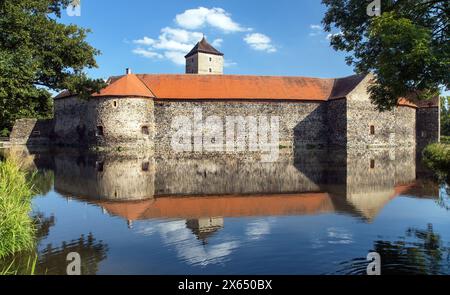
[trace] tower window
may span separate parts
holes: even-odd
[[[97,126],[96,133],[97,136],[102,136],[104,135],[104,131],[103,126]]]
[[[375,127],[376,126],[372,125],[370,127],[370,135],[375,135]]]
[[[113,103],[113,107],[117,107],[117,101],[114,100]]]
[[[96,168],[97,172],[103,172],[104,168],[104,163],[99,161],[97,162],[96,163]]]
[[[212,62],[212,58],[210,56],[209,61]]]
[[[370,160],[370,169],[374,169],[375,167],[375,160],[371,159],[373,160]]]
[[[147,135],[149,135],[150,134],[148,126],[142,126],[141,130],[142,132],[142,134]]]
[[[149,164],[150,166],[149,162],[145,161],[147,162],[143,162],[142,165],[141,170],[144,172],[148,172],[149,170]]]
[[[212,69],[210,68],[209,67],[209,72],[212,73]]]

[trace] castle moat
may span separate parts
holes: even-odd
[[[33,200],[33,216],[38,223],[36,252],[38,256],[37,274],[66,274],[68,252],[80,253],[82,274],[358,274],[366,274],[368,253],[376,252],[381,255],[381,274],[450,274],[450,189],[447,184],[437,181],[423,165],[415,149],[328,150],[306,149],[280,155],[277,161],[272,163],[222,156],[215,158],[163,158],[135,151],[121,151],[105,153],[84,152],[74,149],[30,149],[20,147],[0,152],[5,155],[16,154],[30,171],[38,171],[33,180],[37,194]],[[19,253],[14,263],[25,263],[27,254]],[[15,257],[8,257],[0,265],[10,263]]]

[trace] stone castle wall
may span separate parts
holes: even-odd
[[[87,122],[87,114],[88,102],[77,98],[78,97],[67,97],[69,98],[59,99],[54,101],[54,110],[55,114],[54,116],[55,126],[54,130],[55,134],[55,143],[71,145],[83,144],[82,139],[77,130]],[[87,144],[87,141],[83,142]]]
[[[10,136],[10,140],[11,144],[16,145],[47,145],[50,143],[50,139],[54,127],[53,120],[24,119],[21,119],[16,121]]]
[[[155,101],[155,153],[160,151],[172,153],[171,139],[176,130],[172,128],[173,119],[178,116],[184,116],[190,120],[191,128],[194,128],[194,112],[201,113],[202,118],[196,119],[195,124],[203,123],[206,130],[210,126],[206,120],[213,116],[220,120],[223,125],[223,138],[216,141],[216,144],[223,143],[219,146],[225,147],[226,129],[226,122],[230,117],[242,119],[243,124],[237,124],[235,131],[237,135],[239,127],[243,128],[245,135],[243,138],[236,136],[236,143],[245,145],[245,151],[249,151],[249,125],[247,120],[249,116],[255,118],[259,121],[260,117],[266,117],[270,122],[270,118],[279,117],[279,143],[283,148],[292,149],[295,147],[304,147],[307,145],[327,145],[328,138],[327,113],[326,105],[314,102],[276,102],[210,101]]]
[[[347,145],[347,103],[346,99],[339,99],[327,102],[327,118],[329,130],[328,139],[329,144],[333,146],[337,146],[344,147]]]
[[[121,98],[108,97],[104,98],[94,99],[89,103],[88,113],[89,117],[87,129],[87,134],[90,142],[94,142],[97,146],[117,146],[126,147],[131,146],[152,148],[153,142],[154,130],[153,105],[153,101],[145,98]],[[99,126],[102,129],[103,135],[99,135]]]
[[[94,200],[100,200],[104,199],[116,201],[137,200],[152,198],[154,194],[155,166],[154,159],[147,155],[138,154],[136,155],[117,155],[106,157],[103,155],[71,153],[64,152],[54,156],[55,186],[55,190],[60,193],[67,196],[74,196],[86,198]]]
[[[107,147],[140,147],[151,148],[153,145],[153,139],[155,130],[154,126],[153,109],[153,101],[145,98],[119,98],[111,97],[93,98],[89,100],[81,100],[76,97],[55,100],[55,143],[59,144],[76,145],[91,145]]]
[[[417,146],[419,150],[421,150],[431,143],[439,141],[440,129],[440,111],[439,107],[429,107],[425,108],[421,108],[417,110],[417,132]]]
[[[347,147],[352,147],[361,148],[370,147],[415,146],[416,138],[415,125],[416,127],[416,109],[411,107],[403,106],[399,106],[391,111],[379,112],[370,100],[370,95],[368,92],[368,88],[370,81],[370,77],[366,77],[347,97],[347,112],[346,116],[347,120]]]
[[[172,140],[176,130],[173,125],[174,119],[183,116],[187,119],[189,127],[192,131],[191,152],[184,153],[191,157],[196,153],[200,156],[212,151],[205,149],[205,140],[210,140],[201,133],[195,132],[194,127],[202,124],[206,133],[211,132],[211,125],[209,119],[218,120],[222,126],[221,132],[222,137],[214,138],[214,146],[218,147],[221,153],[226,149],[227,123],[230,118],[235,122],[236,145],[245,147],[241,151],[235,150],[236,154],[248,155],[250,150],[249,118],[254,118],[260,127],[260,118],[268,119],[277,117],[279,121],[279,148],[294,152],[298,148],[320,148],[328,146],[338,146],[350,148],[384,147],[401,146],[414,148],[417,144],[420,149],[430,142],[438,141],[439,127],[439,108],[423,108],[417,109],[401,105],[391,112],[380,112],[370,103],[366,79],[350,93],[346,99],[339,99],[326,102],[284,101],[198,100],[154,100],[146,98],[101,97],[83,100],[73,97],[55,100],[55,117],[53,121],[20,120],[15,126],[11,138],[12,144],[28,144],[32,142],[39,144],[49,143],[78,146],[98,146],[111,148],[126,147],[152,149],[161,155],[181,155],[173,149]],[[200,150],[195,146],[200,142]],[[245,136],[238,136],[241,131]]]

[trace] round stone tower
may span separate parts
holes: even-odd
[[[89,141],[95,145],[111,147],[139,147],[146,148],[153,147],[153,141],[155,129],[154,124],[154,109],[153,94],[137,76],[132,74],[127,69],[127,75],[115,78],[112,78],[108,86],[92,96],[88,103],[86,125]]]

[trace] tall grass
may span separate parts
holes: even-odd
[[[26,172],[22,170],[19,162],[13,158],[8,158],[0,162],[0,258],[7,256],[19,251],[30,250],[34,245],[34,239],[35,227],[32,219],[29,215],[32,209],[31,200],[33,193],[32,183],[28,181]]]
[[[36,254],[32,254],[34,255],[26,255],[24,259],[27,259],[23,261],[20,259],[14,258],[7,263],[4,267],[0,268],[0,275],[34,275],[36,271],[36,268],[38,260],[38,255]]]

